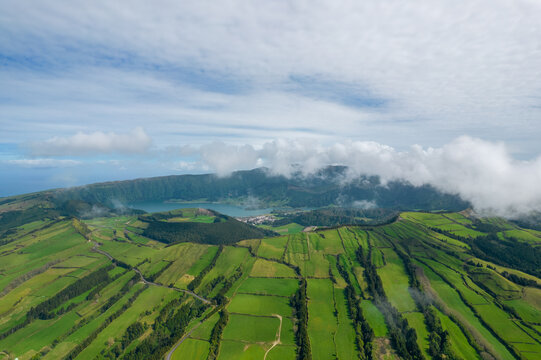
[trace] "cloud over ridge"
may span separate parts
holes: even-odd
[[[395,180],[405,180],[416,186],[429,184],[444,192],[455,194],[472,203],[477,211],[493,215],[510,216],[541,210],[541,157],[528,161],[515,160],[504,143],[492,142],[466,136],[462,136],[439,148],[426,148],[416,145],[405,151],[398,151],[392,147],[375,142],[357,141],[348,141],[325,146],[310,140],[277,140],[268,142],[259,147],[248,145],[235,146],[217,142],[203,146],[201,150],[201,160],[206,166],[217,171],[218,175],[226,175],[233,170],[248,169],[259,166],[266,166],[275,174],[289,176],[295,171],[310,174],[327,165],[344,165],[349,167],[349,177],[353,178],[360,175],[378,175],[384,183]]]

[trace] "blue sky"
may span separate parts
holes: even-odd
[[[331,154],[343,145],[361,159],[374,142],[381,149],[391,149],[392,157],[412,157],[417,151],[445,153],[451,144],[464,144],[463,135],[474,143],[506,148],[500,160],[515,166],[529,164],[533,174],[540,154],[541,114],[541,6],[538,1],[483,0],[457,4],[453,1],[328,1],[279,1],[254,3],[236,0],[185,2],[104,1],[0,2],[0,196],[57,187],[145,176],[215,171],[225,174],[231,170],[266,165],[287,173],[292,161],[310,168],[344,160]],[[389,178],[405,175],[400,170],[388,174]],[[482,154],[480,148],[473,148],[470,155]],[[421,181],[432,181],[433,173]]]

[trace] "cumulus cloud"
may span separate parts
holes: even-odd
[[[139,154],[148,150],[152,142],[151,139],[141,127],[137,127],[130,132],[122,134],[111,132],[107,133],[101,132],[97,132],[89,133],[79,132],[70,137],[54,137],[42,142],[35,142],[30,145],[31,151],[33,155],[42,156],[84,155],[110,154],[114,153],[133,154]]]
[[[295,171],[308,175],[327,165],[345,165],[349,167],[349,180],[361,175],[378,175],[384,183],[394,180],[405,180],[416,186],[429,184],[444,192],[460,195],[464,200],[470,201],[478,212],[504,216],[511,216],[528,213],[533,210],[541,211],[541,157],[528,161],[514,160],[505,144],[463,136],[439,148],[426,148],[416,145],[405,151],[398,151],[392,147],[374,142],[351,141],[324,146],[313,141],[293,140],[279,140],[268,142],[259,147],[247,145],[238,146],[215,143],[201,147],[202,161],[222,175],[239,168],[250,168],[263,165],[268,167],[272,173],[289,176]]]

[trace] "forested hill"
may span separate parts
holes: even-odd
[[[177,199],[189,201],[194,200],[218,201],[228,199],[239,199],[254,197],[264,205],[277,204],[295,207],[320,207],[332,205],[352,206],[357,201],[366,201],[375,203],[379,207],[404,210],[413,209],[433,210],[442,209],[455,211],[466,209],[470,205],[455,195],[443,194],[430,186],[415,187],[408,183],[394,181],[382,187],[378,177],[362,177],[346,184],[342,181],[347,171],[346,167],[333,166],[327,168],[312,176],[294,176],[290,178],[270,174],[267,169],[261,168],[248,171],[238,171],[227,177],[219,177],[213,174],[195,175],[183,175],[147,178],[125,181],[100,183],[81,187],[77,187],[55,192],[54,197],[60,203],[67,200],[82,200],[89,203],[101,203],[111,206],[113,201],[122,202]]]

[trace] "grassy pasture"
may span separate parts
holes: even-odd
[[[310,244],[312,249],[325,252],[326,254],[330,254],[334,255],[343,253],[344,249],[340,235],[337,229],[320,231],[316,233],[310,233],[309,240],[310,238]]]
[[[304,230],[304,226],[300,225],[296,223],[291,223],[285,225],[274,227],[276,226],[266,225],[258,225],[258,227],[276,232],[282,235],[290,234],[294,234],[302,232]]]
[[[292,360],[296,359],[296,351],[294,346],[287,346],[279,345],[270,350],[267,357],[267,360]]]
[[[158,277],[157,282],[167,285],[172,283],[176,284],[182,276],[198,263],[196,262],[205,255],[210,247],[205,245],[190,243],[184,243],[182,244],[174,245],[161,251],[169,253],[164,259],[170,261],[174,262]]]
[[[266,350],[262,345],[256,344],[246,344],[242,342],[226,340],[224,340],[221,342],[218,360],[228,360],[232,359],[245,360],[262,359]]]
[[[289,236],[283,236],[279,237],[269,238],[262,239],[258,251],[257,255],[261,257],[278,260],[281,259],[284,253]]]
[[[332,359],[336,353],[336,348],[333,340],[338,329],[337,319],[334,315],[335,308],[334,305],[333,286],[331,281],[327,279],[308,279],[307,284],[308,308],[309,315],[308,320],[308,333],[312,349],[312,356],[314,360],[321,359]]]
[[[249,252],[247,248],[226,246],[218,258],[215,265],[207,274],[204,278],[199,288],[203,288],[213,279],[219,276],[223,276],[227,278],[229,276],[241,265],[245,263],[250,257]]]
[[[380,277],[381,278],[385,293],[390,303],[400,312],[409,311],[415,311],[416,308],[415,303],[411,297],[408,290],[409,284],[409,279],[405,271],[403,262],[392,249],[382,249],[386,260],[386,265],[377,270]]]
[[[270,316],[273,314],[278,314],[287,317],[292,317],[292,310],[289,304],[289,299],[281,297],[252,295],[244,294],[236,294],[230,302],[227,308],[230,313],[236,313],[253,315]]]
[[[207,358],[210,347],[209,341],[188,338],[180,345],[172,355],[171,359],[176,360],[182,360],[186,359],[197,360],[206,360]]]
[[[526,242],[532,244],[541,244],[541,233],[534,231],[536,230],[517,229],[513,229],[515,230],[510,230],[503,232],[504,236],[507,238],[514,238],[520,241]]]
[[[488,289],[491,293],[496,295],[497,298],[507,300],[516,299],[522,297],[521,287],[511,282],[490,269],[470,266],[468,269],[468,273],[477,284],[482,284],[482,286]]]
[[[247,278],[240,286],[237,293],[244,293],[264,295],[273,295],[289,297],[298,289],[298,279],[288,279],[266,278]]]
[[[292,278],[296,277],[294,270],[287,266],[283,264],[270,261],[262,259],[257,259],[254,264],[250,276],[255,277],[288,277]]]
[[[442,324],[442,328],[448,332],[450,337],[450,344],[453,352],[457,355],[464,359],[480,359],[480,357],[476,351],[469,343],[466,337],[460,328],[447,316],[439,311],[440,310],[435,309],[436,312]]]
[[[210,317],[210,318],[203,322],[198,328],[194,330],[190,336],[191,338],[200,339],[209,339],[212,332],[213,328],[218,320],[219,318],[219,314],[218,312],[214,314]]]
[[[348,316],[347,304],[343,289],[334,288],[334,295],[338,317],[338,327],[335,336],[336,352],[339,359],[354,359],[359,355],[355,345],[355,332],[352,321]]]
[[[230,314],[228,322],[221,337],[226,340],[233,340],[244,341],[253,343],[262,342],[273,342],[276,338],[276,336],[280,323],[279,319],[275,317],[267,317],[244,315]]]
[[[361,300],[361,307],[363,311],[364,316],[374,331],[375,337],[385,337],[388,333],[388,329],[383,315],[378,308],[374,305],[372,301],[368,300]]]
[[[407,320],[409,325],[416,331],[417,337],[417,342],[421,351],[425,357],[425,358],[429,359],[430,357],[427,352],[429,343],[428,342],[428,331],[424,322],[424,317],[422,313],[418,312],[412,312],[403,315]]]
[[[479,320],[472,311],[461,299],[457,291],[450,287],[447,283],[443,281],[441,277],[423,264],[419,264],[423,269],[426,276],[430,282],[431,287],[442,301],[451,313],[458,317],[463,324],[477,337],[483,339],[483,345],[487,347],[491,353],[500,355],[502,359],[515,359],[506,348]]]

